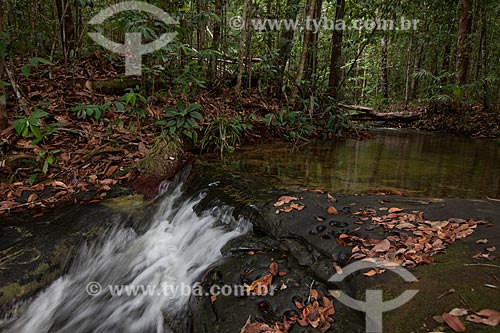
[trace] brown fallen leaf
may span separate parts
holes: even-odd
[[[367,272],[363,273],[363,275],[370,277],[377,275],[377,271],[374,269],[372,269]]]
[[[466,317],[466,320],[471,322],[485,324],[489,326],[498,326],[500,322],[500,312],[496,310],[490,309],[484,309],[475,314],[470,314],[470,315]]]
[[[217,299],[217,296],[215,295],[211,295],[210,298],[211,303],[214,304]]]
[[[443,313],[442,316],[442,318],[446,324],[456,332],[463,332],[465,331],[465,327],[459,318],[455,317],[448,313]]]
[[[486,244],[488,243],[488,239],[478,239],[476,242],[476,244]]]
[[[272,261],[269,268],[270,273],[274,276],[276,276],[278,273],[278,263],[277,265],[276,261]]]
[[[454,308],[448,313],[451,315],[455,317],[460,317],[466,315],[468,312],[468,310],[463,308]]]
[[[329,206],[331,207],[328,207],[327,212],[330,214],[335,215],[339,214],[337,209],[333,206]]]
[[[391,244],[390,244],[389,240],[385,239],[375,245],[372,249],[373,252],[387,252],[390,248]]]
[[[392,207],[388,209],[388,213],[390,214],[397,213],[401,212],[403,209],[395,207]]]

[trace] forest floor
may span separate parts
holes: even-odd
[[[255,116],[262,119],[269,114],[276,114],[286,106],[277,99],[265,98],[259,92],[237,97],[232,87],[220,87],[215,91],[199,90],[190,97],[171,88],[157,89],[155,96],[140,104],[143,117],[134,109],[119,110],[113,106],[106,109],[99,107],[106,104],[123,101],[123,96],[104,94],[92,88],[92,82],[118,77],[120,72],[99,57],[92,57],[70,66],[60,65],[52,66],[38,65],[27,78],[19,68],[11,68],[11,82],[16,84],[8,88],[8,105],[9,113],[10,123],[17,119],[24,119],[27,125],[24,135],[18,135],[15,128],[9,127],[1,133],[0,206],[0,215],[32,209],[38,215],[43,208],[53,207],[58,203],[94,202],[130,191],[141,193],[148,197],[154,196],[163,180],[171,178],[181,167],[192,160],[191,152],[200,151],[192,143],[182,145],[176,140],[165,141],[160,139],[163,128],[155,123],[165,115],[164,108],[175,108],[179,100],[202,105],[204,118],[195,124],[200,138],[204,134],[202,129],[218,116],[250,120]],[[423,114],[421,121],[409,125],[417,128],[453,132],[473,136],[500,136],[500,116],[483,112],[460,113],[443,111]],[[281,139],[287,128],[276,129],[261,121],[252,123],[252,129],[244,131],[241,143],[248,144]],[[95,108],[78,112],[72,108],[88,104]],[[40,109],[42,117],[33,120],[29,115]],[[37,129],[42,139],[34,140]],[[311,136],[319,136],[313,129]],[[35,125],[36,129],[30,130],[30,124]]]

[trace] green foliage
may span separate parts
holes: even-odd
[[[94,105],[96,104],[88,105],[83,105],[77,106],[71,109],[73,112],[77,112],[77,117],[80,119],[85,119],[87,116],[92,117],[98,121],[101,119],[103,113],[106,112],[113,103],[111,102],[106,102],[105,104],[101,105]]]
[[[283,109],[278,112],[278,114],[272,113],[267,114],[264,119],[267,126],[275,129],[278,133],[281,136],[288,140],[294,141],[305,140],[313,134],[314,126],[313,126],[311,117],[306,116],[302,111],[294,111],[287,109]]]
[[[17,135],[21,137],[34,137],[38,140],[42,140],[46,134],[40,129],[42,125],[40,120],[50,115],[46,112],[38,109],[33,111],[29,117],[22,117],[18,119],[13,122],[13,126],[15,130]]]
[[[219,151],[221,155],[225,152],[234,152],[236,148],[241,142],[243,135],[246,130],[251,130],[252,126],[249,118],[244,119],[239,116],[232,118],[225,116],[217,116],[216,118],[210,121],[204,132],[203,138],[201,142],[202,150],[208,149],[212,149],[215,151]]]
[[[202,107],[198,104],[191,104],[186,106],[181,100],[177,104],[176,108],[168,108],[164,109],[165,113],[165,120],[161,120],[156,123],[159,126],[166,127],[166,132],[171,136],[175,138],[180,138],[184,136],[188,137],[196,146],[198,139],[198,134],[196,131],[197,127],[197,122],[203,120],[203,117],[199,111]]]
[[[33,68],[37,67],[40,63],[43,64],[47,65],[54,66],[54,64],[48,60],[43,58],[37,57],[33,57],[28,60],[28,64],[22,67],[21,70],[24,76],[29,77],[31,73],[32,68]]]
[[[142,103],[147,103],[147,99],[139,93],[134,91],[134,89],[128,89],[131,90],[120,98],[124,104],[124,109],[128,110],[128,115],[135,115],[139,119],[146,117],[146,112],[143,108],[138,106]],[[118,104],[116,108],[121,109]]]
[[[55,164],[55,159],[54,155],[60,152],[60,150],[51,150],[49,151],[40,151],[37,156],[35,160],[37,163],[38,167],[34,169],[28,181],[30,185],[34,184],[37,178],[40,173],[47,174],[49,168]]]

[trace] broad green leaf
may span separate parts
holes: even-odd
[[[42,110],[38,109],[31,113],[31,118],[35,118],[38,119],[43,118],[49,115],[50,114]]]
[[[54,66],[54,64],[50,61],[44,58],[37,57],[32,59],[36,59],[38,65],[39,62],[40,63],[47,65]]]
[[[21,69],[22,72],[25,77],[29,77],[30,75],[31,70],[31,66],[27,65],[28,66],[23,66]]]
[[[31,125],[29,126],[31,130],[31,131],[35,137],[39,140],[40,140],[44,137],[43,136],[39,128],[39,127],[29,124]]]
[[[35,183],[37,176],[37,174],[35,173],[30,176],[28,181],[30,185],[33,185]]]
[[[191,117],[199,120],[203,120],[203,116],[198,112],[196,111],[194,111],[190,113]]]
[[[13,127],[15,130],[17,135],[20,136],[21,136],[24,130],[27,125],[27,119],[25,118],[20,118],[22,119],[18,119],[13,122]]]

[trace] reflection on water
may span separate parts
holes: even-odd
[[[346,140],[335,142],[315,142],[293,149],[283,144],[269,144],[245,148],[227,156],[222,161],[206,157],[199,163],[203,165],[208,164],[225,169],[244,177],[256,177],[260,180],[269,180],[274,186],[320,188],[336,193],[360,193],[368,190],[391,189],[399,189],[409,195],[415,195],[441,197],[458,197],[469,198],[500,197],[500,145],[496,142],[455,137],[441,134],[384,129],[374,131],[372,138],[361,141],[355,140]]]

